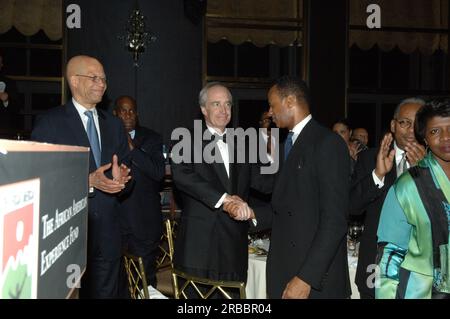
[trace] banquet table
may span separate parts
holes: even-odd
[[[267,256],[249,253],[248,266],[248,271],[246,289],[246,293],[247,299],[267,299],[266,286],[266,268]],[[348,253],[348,260],[349,270],[351,289],[351,299],[360,299],[359,292],[355,283],[355,279],[358,257],[353,255],[353,251],[349,250]],[[262,244],[264,248],[268,247],[268,243]],[[258,243],[254,246],[261,246],[261,243]]]

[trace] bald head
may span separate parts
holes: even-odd
[[[137,107],[135,99],[130,96],[121,96],[117,98],[115,102],[115,109],[117,109],[121,107],[122,105],[127,104],[131,105],[135,108]]]
[[[101,102],[104,93],[106,89],[106,78],[102,64],[97,59],[87,56],[81,55],[71,58],[69,61],[66,68],[66,78],[73,96],[76,101],[88,109],[94,108],[97,103]]]
[[[101,67],[101,63],[96,59],[92,57],[83,55],[78,55],[80,56],[75,56],[70,59],[67,64],[66,71],[66,76],[68,80],[69,80],[71,76],[75,76],[77,74],[84,74],[87,70],[88,66],[95,64],[100,65]]]
[[[138,119],[137,114],[137,106],[135,101],[133,97],[127,96],[121,96],[116,99],[115,106],[113,113],[121,119],[127,132],[133,131],[136,127]]]

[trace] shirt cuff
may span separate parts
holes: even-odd
[[[384,178],[385,180],[384,176],[381,181],[375,173],[375,170],[373,170],[372,173],[373,180],[376,186],[380,189],[384,186]]]
[[[257,219],[253,219],[251,220],[255,228],[257,225]]]
[[[225,198],[228,194],[226,193],[225,192],[216,204],[215,207],[217,209],[222,206],[223,202]]]
[[[3,101],[3,105],[6,109],[8,107],[9,103],[8,99],[7,101]]]

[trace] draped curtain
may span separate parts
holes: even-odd
[[[62,38],[62,0],[0,0],[0,34],[8,31],[14,26],[18,31],[26,36],[32,36],[42,29],[50,40],[55,41]]]
[[[208,29],[207,33],[208,41],[214,43],[224,39],[235,45],[241,44],[245,42],[252,42],[255,46],[262,47],[271,44],[279,46],[286,46],[301,42],[301,32],[297,30],[301,26],[301,22],[303,14],[303,0],[233,0],[208,0],[207,5],[207,17]],[[225,27],[221,27],[221,23],[229,24]],[[282,30],[288,26],[289,30]],[[215,23],[213,27],[211,23]]]
[[[366,27],[366,19],[371,14],[366,12],[366,9],[369,4],[378,4],[381,8],[381,27],[419,28],[426,29],[448,29],[448,0],[350,0],[350,25],[354,25]],[[448,34],[427,33],[415,32],[395,32],[377,31],[368,29],[366,30],[350,30],[349,39],[349,46],[356,45],[360,48],[366,50],[371,48],[376,44],[382,51],[390,51],[396,46],[403,52],[407,54],[411,53],[417,50],[424,54],[430,54],[439,49],[447,52],[448,46]]]

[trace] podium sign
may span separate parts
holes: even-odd
[[[75,288],[79,287],[81,276],[86,267],[87,243],[88,181],[89,167],[89,148],[66,146],[19,141],[0,140],[0,298],[67,298]]]

